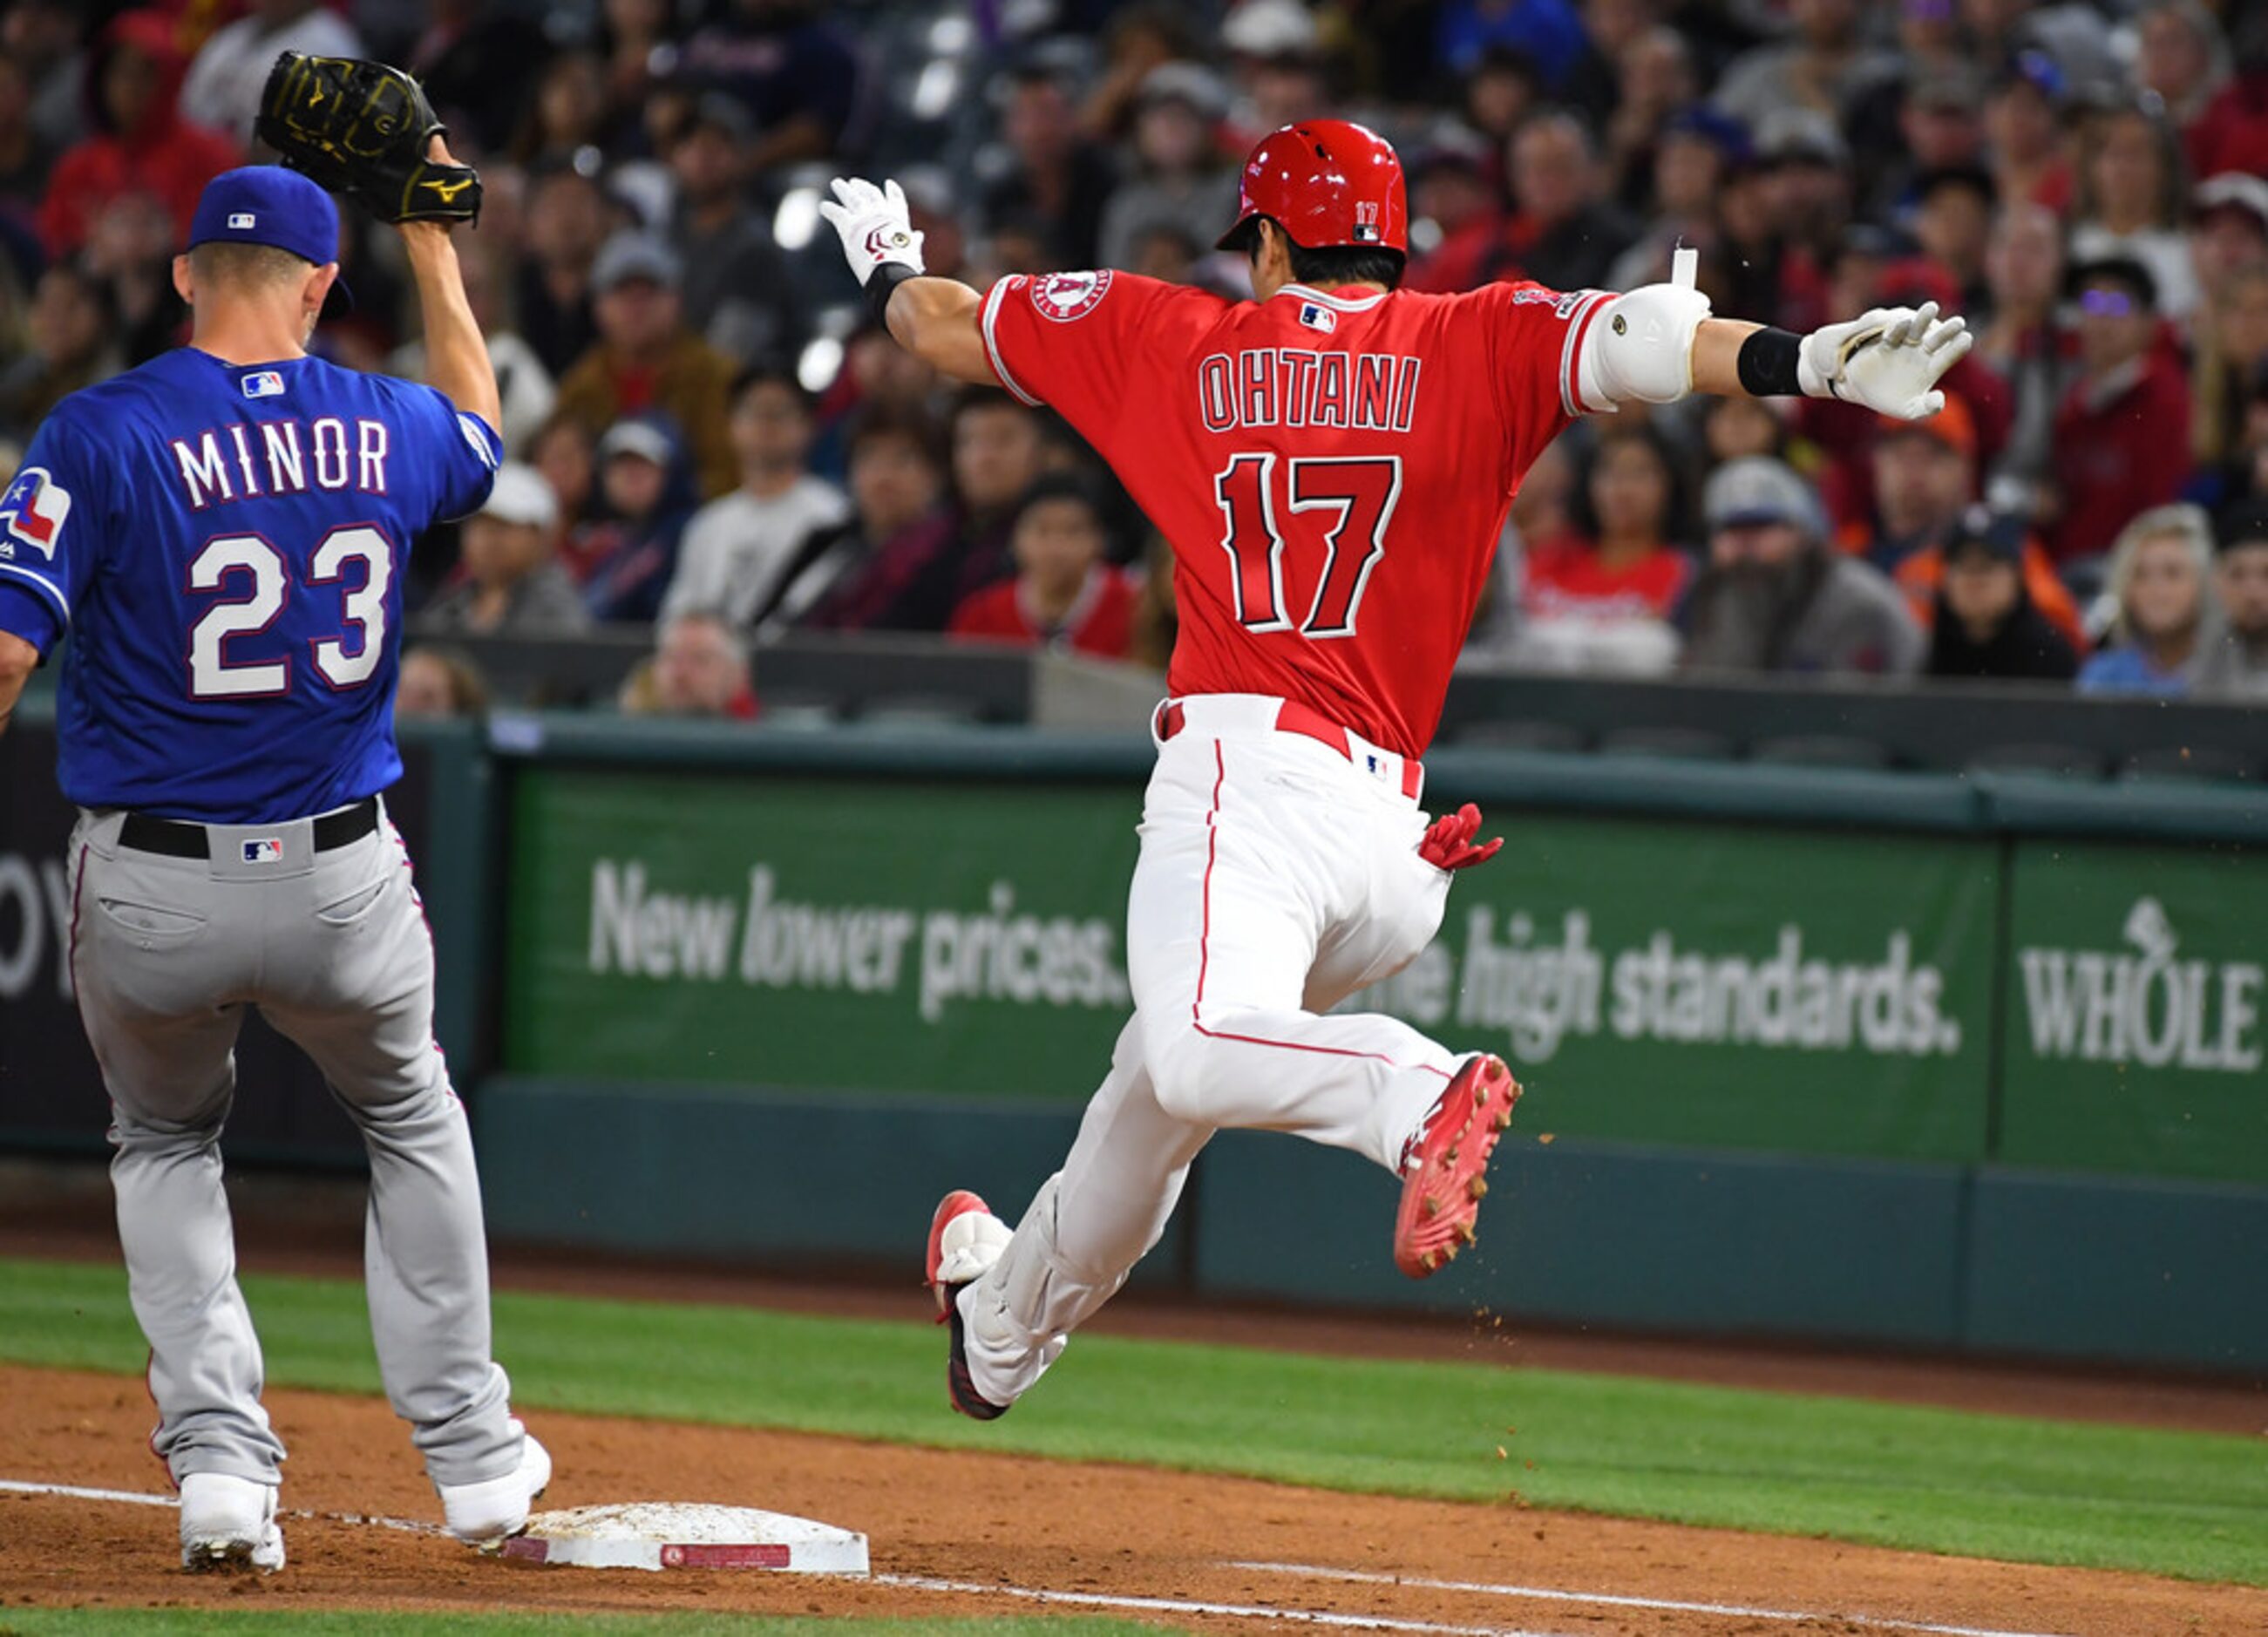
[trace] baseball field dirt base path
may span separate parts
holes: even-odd
[[[204,1606],[276,1610],[659,1611],[939,1616],[1085,1610],[1223,1631],[1329,1628],[1569,1637],[1934,1633],[1983,1637],[2183,1637],[2268,1630],[2268,1591],[2105,1572],[2023,1566],[1490,1505],[1363,1496],[1155,1470],[924,1449],[821,1436],[531,1412],[558,1465],[547,1508],[667,1499],[754,1507],[828,1520],[869,1537],[873,1574],[866,1580],[743,1572],[556,1571],[483,1556],[426,1532],[374,1525],[372,1516],[432,1523],[438,1511],[398,1424],[377,1398],[273,1390],[269,1405],[290,1448],[284,1507],[317,1515],[286,1521],[291,1567],[267,1580],[194,1578],[180,1574],[164,1471],[146,1451],[151,1412],[140,1382],[114,1376],[0,1366],[0,1479],[118,1490],[146,1502],[0,1492],[0,1605]]]

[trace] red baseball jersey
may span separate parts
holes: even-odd
[[[1167,682],[1174,695],[1249,692],[1295,699],[1397,754],[1422,754],[1435,730],[1453,666],[1467,634],[1513,493],[1535,455],[1579,412],[1580,337],[1608,296],[1503,283],[1466,294],[1331,294],[1292,284],[1265,302],[1233,302],[1199,290],[1106,270],[1005,278],[989,292],[981,316],[990,361],[1005,387],[1027,402],[1052,405],[1103,455],[1174,550],[1179,634]]]

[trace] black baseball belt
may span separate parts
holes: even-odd
[[[118,836],[119,844],[136,851],[183,859],[204,859],[210,855],[206,825],[135,813],[126,816]],[[375,796],[312,820],[313,846],[318,853],[346,845],[372,833],[379,826],[379,801]]]

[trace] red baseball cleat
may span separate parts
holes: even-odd
[[[1502,1133],[1508,1129],[1521,1090],[1502,1059],[1483,1053],[1468,1060],[1455,1073],[1406,1151],[1403,1162],[1403,1188],[1395,1226],[1395,1258],[1399,1270],[1412,1279],[1424,1279],[1445,1265],[1474,1240],[1474,1223],[1487,1185],[1484,1173]]]
[[[1008,1228],[975,1192],[958,1189],[944,1197],[933,1215],[925,1255],[925,1278],[939,1304],[938,1324],[949,1324],[948,1397],[953,1409],[979,1421],[998,1419],[1010,1406],[993,1404],[976,1392],[968,1367],[963,1323],[954,1297],[964,1286],[980,1277],[998,1260],[1011,1235]]]

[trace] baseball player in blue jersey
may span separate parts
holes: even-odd
[[[261,1407],[261,1353],[239,1288],[217,1142],[234,1092],[233,1042],[247,1006],[309,1053],[361,1130],[372,1167],[365,1270],[377,1355],[392,1407],[409,1423],[454,1535],[482,1542],[517,1530],[550,1475],[549,1456],[510,1414],[506,1375],[492,1360],[485,1237],[468,1123],[431,1032],[435,958],[404,849],[379,796],[401,772],[392,730],[404,569],[419,534],[482,505],[497,464],[498,393],[445,225],[400,225],[423,306],[431,387],[363,375],[306,354],[326,302],[341,301],[336,206],[313,181],[278,166],[225,173],[205,189],[173,278],[194,313],[191,343],[57,404],[0,500],[0,725],[33,667],[62,644],[59,782],[83,813],[71,842],[71,964],[79,1008],[112,1102],[118,1226],[160,1420],[151,1442],[181,1489],[180,1537],[187,1567],[283,1567],[276,1496],[284,1452]]]

